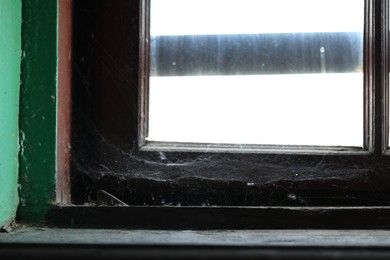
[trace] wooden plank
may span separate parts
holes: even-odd
[[[171,207],[167,206],[155,207],[141,206],[117,207],[101,206],[97,207],[91,206],[67,206],[53,208],[48,215],[47,222],[50,226],[86,228],[115,228],[138,229],[158,229],[181,230],[190,229],[194,230],[215,229],[313,229],[388,229],[390,225],[390,207]]]

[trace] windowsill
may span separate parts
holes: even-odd
[[[80,256],[115,259],[125,257],[137,257],[137,259],[157,259],[175,257],[175,259],[190,259],[203,257],[207,259],[220,257],[238,259],[236,258],[268,257],[267,259],[303,258],[307,257],[326,258],[353,258],[364,259],[368,257],[376,259],[390,256],[390,230],[323,230],[319,229],[311,230],[287,230],[205,230],[201,231],[187,230],[176,231],[168,230],[89,229],[67,229],[27,226],[21,226],[9,233],[0,233],[0,256],[5,257],[20,257],[24,256],[46,258],[52,257],[61,258]]]
[[[64,228],[95,228],[116,229],[185,230],[267,230],[276,229],[313,230],[317,229],[336,230],[382,230],[390,230],[390,207],[221,207],[213,206],[193,207],[171,206],[87,206],[57,206],[48,212],[46,219],[46,224],[51,227]]]
[[[129,205],[172,206],[235,206],[239,205],[246,206],[388,206],[390,199],[387,176],[388,157],[374,159],[364,155],[353,156],[329,155],[266,155],[238,154],[166,153],[162,155],[157,153],[142,153],[129,155],[125,153],[120,154],[107,148],[102,150],[107,156],[107,161],[99,161],[83,170],[75,167],[73,176],[74,180],[74,191],[72,195],[72,202],[79,205],[88,204],[100,204],[96,194],[102,189]]]
[[[309,230],[299,229],[245,230],[148,230],[137,229],[135,230],[129,229],[97,229],[55,228],[35,226],[22,226],[8,233],[0,233],[0,244],[73,244],[94,245],[103,244],[112,245],[153,246],[233,246],[268,247],[333,247],[337,248],[344,247],[390,247],[390,230],[333,230],[319,229]]]

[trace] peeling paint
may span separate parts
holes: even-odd
[[[42,221],[47,210],[52,206],[52,202],[55,197],[56,151],[56,117],[57,109],[56,105],[57,85],[57,35],[58,1],[46,0],[33,1],[27,0],[22,0],[22,14],[23,18],[22,29],[22,76],[20,116],[20,179],[21,185],[20,194],[22,202],[18,211],[18,216],[26,221]]]
[[[18,124],[19,102],[20,61],[21,39],[21,0],[1,0],[0,3],[0,91],[0,153],[0,227],[9,222],[15,217],[18,203],[18,185],[17,181],[18,175]]]

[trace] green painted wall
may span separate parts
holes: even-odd
[[[57,44],[58,4],[57,0],[22,0],[22,44],[23,56],[21,69],[22,75],[22,80],[20,100],[20,141],[21,145],[20,158],[20,175],[19,179],[21,187],[20,192],[21,199],[18,211],[18,219],[33,222],[43,222],[46,213],[54,203],[55,199],[56,175],[56,159],[57,93],[57,56],[58,51]]]
[[[21,38],[21,0],[0,0],[0,226],[14,219],[18,202],[18,130],[19,99],[20,79]]]

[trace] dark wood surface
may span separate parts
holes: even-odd
[[[158,231],[154,230],[102,229],[65,229],[29,226],[20,226],[9,233],[0,233],[0,259],[67,259],[71,258],[94,259],[390,259],[390,231],[386,230],[217,230],[193,231],[189,230],[179,231],[164,230]]]

